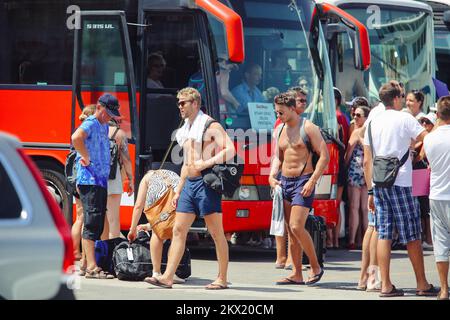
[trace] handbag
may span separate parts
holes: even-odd
[[[373,144],[371,132],[371,121],[368,126],[369,141],[372,152],[373,158],[373,182],[376,187],[385,188],[393,187],[400,168],[405,164],[409,156],[409,148],[400,161],[397,157],[380,156],[376,156],[373,148]]]
[[[232,162],[214,165],[212,168],[206,169],[202,171],[203,180],[206,185],[218,193],[226,196],[232,198],[236,189],[240,187],[240,179],[242,175],[244,168],[242,162],[237,158]],[[206,124],[203,132],[202,145],[202,151],[203,147],[204,136],[208,127],[213,123],[218,121],[214,120],[209,120]]]
[[[156,202],[144,210],[144,212],[150,224],[152,230],[159,238],[163,240],[172,238],[172,230],[174,225],[175,219],[175,214],[176,208],[173,207],[172,203],[175,193],[173,188],[169,188]]]

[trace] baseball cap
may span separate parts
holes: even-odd
[[[368,100],[364,97],[360,96],[356,96],[358,97],[355,97],[350,101],[345,102],[346,105],[352,106],[356,103],[358,103],[358,105],[362,105],[369,106]]]
[[[420,118],[422,119],[426,118],[427,119],[434,125],[436,124],[437,117],[435,113],[431,112],[426,115]]]
[[[109,93],[105,93],[98,99],[98,103],[99,103],[105,107],[108,114],[112,117],[119,117],[120,115],[118,108],[119,110],[119,103],[116,97]]]

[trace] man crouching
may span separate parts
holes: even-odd
[[[209,232],[214,240],[219,267],[219,274],[217,279],[206,287],[207,290],[227,289],[227,271],[229,258],[228,253],[228,244],[225,237],[222,222],[221,195],[205,184],[202,177],[202,171],[232,159],[235,154],[235,149],[231,140],[218,122],[211,123],[205,133],[204,130],[207,123],[214,120],[200,110],[201,102],[201,95],[196,89],[188,87],[180,90],[177,96],[181,116],[185,121],[184,126],[177,131],[176,138],[178,143],[183,149],[184,160],[181,172],[181,179],[174,198],[174,206],[176,206],[176,216],[173,231],[173,237],[169,253],[167,268],[162,276],[158,278],[153,277],[144,279],[150,284],[165,288],[172,288],[174,275],[185,250],[186,237],[192,224],[197,216],[204,218]]]
[[[311,267],[311,272],[309,278],[306,282],[307,285],[314,284],[320,280],[324,272],[319,265],[313,242],[309,233],[305,229],[305,224],[313,202],[315,185],[330,161],[328,151],[318,127],[311,122],[297,115],[295,97],[286,92],[276,96],[274,100],[277,117],[282,121],[283,125],[279,126],[274,139],[277,139],[269,180],[271,187],[281,186],[283,194],[285,219],[290,240],[294,274],[276,283],[280,285],[285,284],[304,284],[302,273],[302,258],[299,254],[301,246],[309,259]],[[313,151],[321,155],[314,170],[312,156],[301,137],[300,132],[302,125],[311,143]],[[276,180],[281,165],[281,181]]]

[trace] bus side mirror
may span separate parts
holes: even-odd
[[[317,3],[317,7],[319,8],[321,19],[326,19],[337,18],[342,26],[347,28],[346,29],[352,39],[354,47],[354,54],[355,68],[362,70],[367,70],[370,66],[371,57],[370,48],[369,37],[367,29],[363,24],[351,15],[337,7],[327,3]]]

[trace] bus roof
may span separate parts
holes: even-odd
[[[431,7],[427,4],[419,1],[409,0],[397,0],[394,2],[391,0],[375,0],[371,1],[365,0],[314,0],[318,3],[328,3],[339,7],[340,6],[346,4],[357,4],[370,5],[371,3],[375,5],[379,4],[380,5],[398,7],[402,7],[415,8],[425,10],[430,12],[432,11]]]

